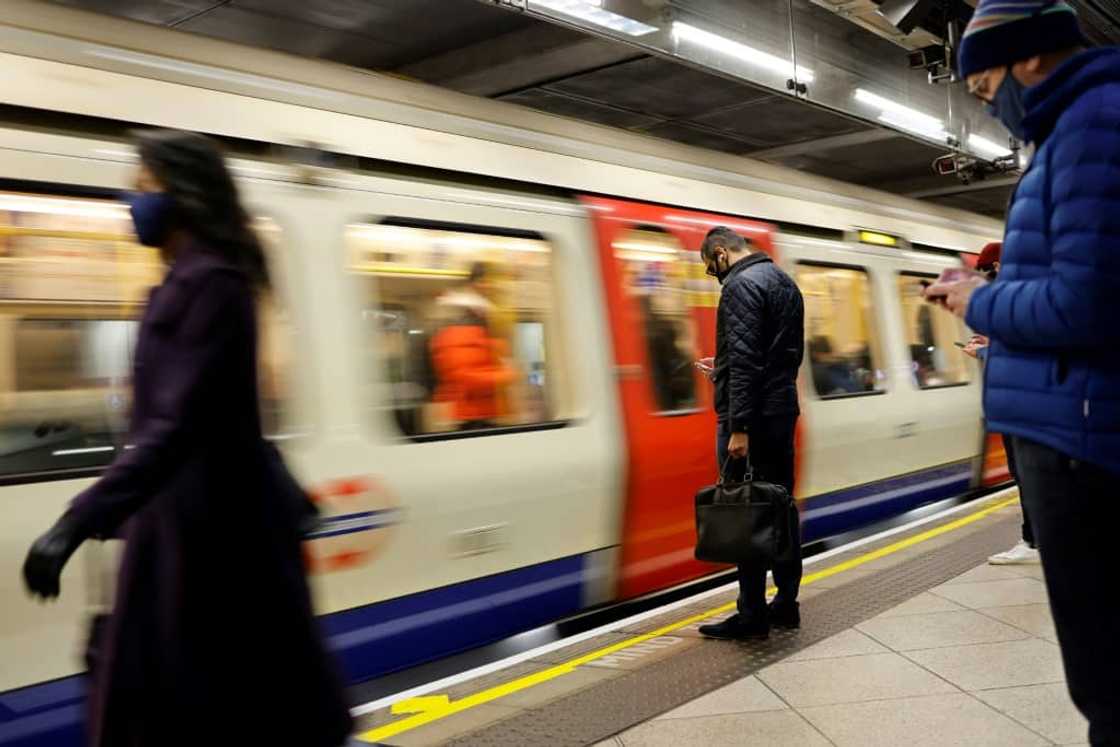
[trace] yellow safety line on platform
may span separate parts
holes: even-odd
[[[570,673],[580,666],[666,634],[735,608],[736,602],[731,602],[701,613],[693,615],[645,634],[639,635],[548,668],[481,691],[452,702],[447,695],[427,695],[408,699],[392,704],[392,714],[414,714],[394,722],[368,730],[358,737],[362,741],[377,742],[469,709],[530,688]],[[1014,504],[1019,500],[1017,496],[999,502],[969,515],[849,560],[807,575],[802,580],[803,586],[857,567],[976,522],[1001,509]]]

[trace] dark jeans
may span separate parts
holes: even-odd
[[[1002,438],[1007,458],[1008,466],[1011,477],[1017,484],[1019,481],[1016,463],[1014,445],[1014,438],[1005,434],[1001,436]],[[1037,545],[1027,509],[1023,501],[1021,501],[1022,523],[1022,540],[1035,549]]]
[[[782,485],[793,495],[795,474],[794,463],[794,438],[797,415],[761,419],[751,427],[749,434],[749,459],[755,479]],[[740,591],[738,605],[740,613],[749,617],[765,617],[767,613],[765,597],[767,568],[763,566],[742,566],[738,568]],[[802,575],[802,560],[799,545],[790,560],[776,563],[772,569],[777,590],[776,602],[783,603],[796,601]],[[727,451],[730,434],[727,422],[720,422],[717,434],[717,459],[721,469],[727,460]],[[732,460],[728,467],[728,475],[741,479],[746,469],[747,460]]]
[[[1120,500],[1117,496],[1120,474],[1072,459],[1058,451],[1023,438],[1015,438],[1015,451],[1022,502],[1029,512],[1037,540],[1072,701],[1090,722],[1090,740],[1093,745],[1120,745],[1120,690],[1116,680],[1120,667],[1120,597],[1117,590],[1117,563],[1111,549],[1120,523]]]

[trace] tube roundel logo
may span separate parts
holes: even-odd
[[[322,573],[353,569],[371,562],[388,542],[396,525],[400,523],[402,513],[395,495],[376,477],[365,476],[328,481],[314,486],[308,491],[321,513],[320,525],[306,538],[303,545],[305,558],[309,572]]]

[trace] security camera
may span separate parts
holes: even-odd
[[[932,45],[916,50],[909,52],[908,57],[909,67],[916,70],[923,69],[931,70],[946,64],[947,59],[946,54],[946,48],[942,45]]]

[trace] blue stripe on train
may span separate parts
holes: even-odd
[[[321,621],[330,648],[339,656],[350,681],[363,680],[490,642],[556,620],[579,610],[589,570],[583,556],[576,556],[324,616]],[[960,493],[968,488],[972,472],[971,463],[963,462],[809,498],[803,506],[803,536],[806,542],[848,531]],[[0,745],[76,747],[82,743],[82,706],[85,677],[77,676],[0,694]]]
[[[567,558],[328,615],[322,619],[329,645],[342,659],[347,674],[352,681],[362,680],[441,657],[514,634],[555,620],[580,610],[586,573],[583,555]]]
[[[890,518],[927,504],[960,495],[969,490],[974,469],[970,460],[930,469],[809,498],[802,506],[803,541],[808,542],[839,534]]]

